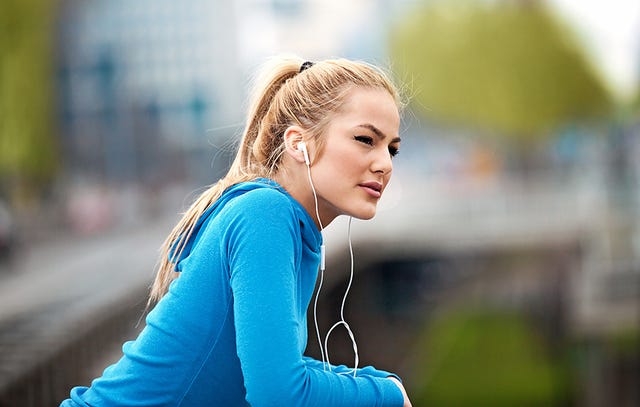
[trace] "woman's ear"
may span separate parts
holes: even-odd
[[[285,147],[285,151],[295,160],[301,163],[308,162],[308,152],[307,152],[303,137],[304,129],[298,126],[289,126],[285,131],[283,135],[284,139]]]

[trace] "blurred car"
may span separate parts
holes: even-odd
[[[16,244],[16,236],[13,218],[8,206],[5,202],[0,200],[0,262],[8,260],[12,253]]]

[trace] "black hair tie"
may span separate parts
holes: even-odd
[[[300,68],[299,73],[300,73],[309,68],[313,66],[314,64],[315,63],[310,61],[307,61],[303,62]]]

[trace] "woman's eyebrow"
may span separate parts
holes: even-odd
[[[386,135],[376,127],[373,125],[369,123],[365,123],[357,126],[358,127],[362,127],[368,129],[374,133],[381,140],[386,138]],[[401,140],[400,136],[395,138],[390,141],[393,143],[398,142],[402,141]]]

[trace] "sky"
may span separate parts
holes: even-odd
[[[623,99],[632,97],[634,89],[637,89],[640,72],[640,0],[548,0],[551,6],[573,26],[608,83],[616,95]]]

